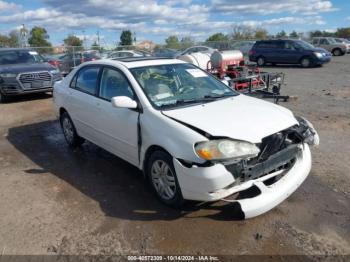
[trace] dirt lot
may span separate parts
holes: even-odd
[[[306,181],[290,198],[272,211],[251,220],[235,221],[229,205],[221,203],[199,206],[195,203],[189,203],[183,211],[172,210],[159,203],[151,193],[139,171],[127,163],[89,143],[74,152],[67,148],[54,114],[51,96],[39,95],[15,99],[9,103],[0,105],[0,254],[181,254],[212,254],[216,255],[235,254],[346,254],[350,255],[350,62],[350,55],[334,58],[331,63],[321,68],[303,69],[296,67],[274,67],[266,70],[286,72],[288,85],[283,91],[291,95],[297,95],[299,99],[282,104],[312,121],[321,136],[321,145],[313,150],[313,169]]]

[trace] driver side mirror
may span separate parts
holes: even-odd
[[[136,109],[138,106],[137,102],[126,96],[116,96],[111,99],[112,106],[117,108],[121,108]]]

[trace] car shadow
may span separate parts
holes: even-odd
[[[8,141],[18,150],[40,167],[23,171],[29,175],[45,176],[49,173],[66,182],[88,197],[98,202],[102,210],[107,216],[131,220],[147,221],[152,220],[173,220],[193,214],[193,217],[206,217],[217,220],[239,220],[243,218],[239,208],[236,204],[201,203],[189,200],[181,209],[172,209],[158,201],[151,191],[151,189],[141,171],[127,162],[88,142],[78,149],[72,150],[67,146],[57,121],[46,121],[38,123],[10,128],[7,137]],[[59,199],[72,197],[69,193],[65,196],[65,189]]]
[[[8,104],[12,103],[11,104],[23,102],[32,101],[36,100],[52,98],[52,94],[49,92],[45,93],[37,93],[27,94],[12,96],[8,96],[6,99],[6,103]]]

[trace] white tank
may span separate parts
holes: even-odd
[[[243,60],[243,55],[241,51],[237,50],[231,50],[227,51],[214,51],[211,56],[210,58],[212,67],[215,68],[219,68],[221,65],[226,64],[232,64],[229,62],[239,61]]]
[[[194,53],[183,55],[177,58],[179,59],[186,62],[190,63],[206,71],[208,63],[210,60],[210,55],[205,53],[197,52],[195,53]]]

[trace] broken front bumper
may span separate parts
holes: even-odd
[[[309,174],[311,167],[311,155],[309,147],[306,143],[300,146],[300,151],[297,155],[293,166],[287,169],[279,171],[254,179],[238,184],[233,175],[222,164],[218,164],[208,167],[184,167],[178,160],[174,159],[174,165],[184,199],[203,201],[214,201],[224,199],[233,194],[255,187],[259,189],[260,193],[256,197],[234,200],[232,202],[238,203],[245,218],[249,218],[257,216],[266,212],[278,205],[296,190],[303,182]],[[266,181],[277,176],[281,176],[281,178],[271,185],[267,185]]]

